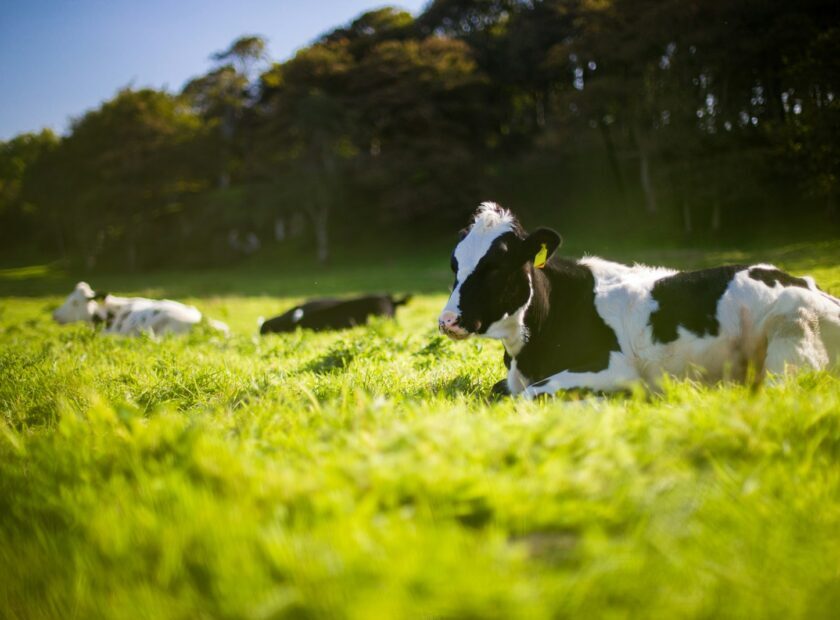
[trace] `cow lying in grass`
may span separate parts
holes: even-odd
[[[263,322],[260,326],[260,333],[264,335],[270,333],[290,332],[300,327],[316,331],[348,328],[365,324],[371,316],[394,317],[397,307],[406,304],[411,298],[410,294],[399,299],[388,295],[370,295],[347,299],[336,299],[326,298],[311,300],[295,307],[283,314]]]
[[[493,203],[483,203],[451,255],[455,281],[452,293],[439,319],[439,330],[455,340],[475,334],[503,340],[508,377],[494,387],[494,391],[531,397],[576,388],[605,392],[620,391],[638,382],[656,386],[664,374],[713,382],[722,379],[743,380],[798,368],[824,369],[840,358],[840,301],[819,289],[811,278],[792,277],[770,265],[734,265],[688,272],[638,265],[628,266],[592,257],[575,260],[551,258],[562,241],[556,232],[542,227],[527,235],[513,214]]]
[[[167,333],[185,333],[202,320],[202,314],[197,308],[169,300],[155,300],[143,298],[127,298],[94,291],[86,282],[79,282],[61,307],[52,312],[54,320],[60,324],[82,321],[102,325],[106,333],[125,335],[138,335],[144,332],[155,336]],[[229,328],[224,323],[208,319],[208,324],[214,329],[227,333]]]

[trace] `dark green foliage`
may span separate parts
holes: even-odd
[[[689,3],[677,0],[434,0],[416,18],[392,6],[374,10],[332,30],[284,62],[268,66],[264,38],[246,35],[212,56],[218,65],[189,82],[178,96],[150,91],[126,91],[77,120],[67,138],[21,136],[0,148],[0,225],[11,253],[28,252],[134,268],[154,267],[168,261],[211,264],[231,261],[282,240],[328,262],[332,246],[366,235],[439,233],[461,223],[478,202],[493,197],[535,219],[574,231],[597,226],[605,235],[718,241],[766,233],[805,236],[836,234],[840,225],[840,14],[835,0],[705,0]]]

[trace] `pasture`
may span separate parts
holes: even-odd
[[[229,339],[206,330],[161,340],[102,337],[87,325],[55,326],[48,315],[78,279],[46,268],[0,271],[0,616],[12,618],[343,618],[836,617],[840,595],[840,381],[830,374],[807,374],[756,390],[736,385],[706,387],[674,381],[660,394],[601,399],[568,397],[536,402],[485,399],[492,385],[504,375],[500,343],[487,340],[450,341],[437,334],[435,321],[450,282],[445,253],[396,262],[353,262],[320,272],[314,267],[90,277],[95,288],[185,300],[232,327]],[[256,336],[256,317],[277,314],[305,296],[361,291],[415,292],[417,297],[392,320],[382,320],[343,332]],[[811,273],[826,290],[840,295],[840,242],[753,253],[633,254],[634,258],[683,267],[766,259],[796,274]]]

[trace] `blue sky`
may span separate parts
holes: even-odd
[[[20,133],[50,127],[59,132],[66,131],[69,119],[97,106],[125,86],[179,89],[189,78],[204,73],[211,65],[209,54],[225,48],[241,34],[260,34],[268,39],[271,59],[283,60],[323,32],[347,22],[364,11],[393,3],[416,14],[428,0],[401,0],[389,1],[359,0],[0,0],[0,141]]]

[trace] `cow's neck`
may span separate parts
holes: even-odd
[[[515,359],[527,341],[528,337],[528,331],[525,325],[525,317],[531,304],[533,295],[533,286],[530,286],[531,280],[529,275],[529,285],[532,291],[525,304],[511,314],[507,314],[502,318],[492,324],[484,335],[491,338],[501,340],[509,357]]]
[[[553,259],[552,264],[543,269],[537,269],[532,266],[528,266],[528,273],[530,292],[527,302],[513,313],[493,323],[487,331],[485,336],[501,340],[509,357],[514,361],[531,342],[538,341],[546,323],[548,315],[553,281],[568,276],[573,277],[579,266],[572,261]]]
[[[556,297],[558,291],[567,291],[571,294],[578,289],[577,283],[581,282],[587,274],[587,268],[572,260],[555,258],[543,269],[536,269],[530,266],[532,292],[531,300],[524,317],[524,328],[527,335],[526,342],[523,348],[527,350],[536,346],[541,342],[541,334],[547,328],[552,297]],[[575,304],[575,299],[555,299],[553,303]]]
[[[579,304],[578,295],[582,285],[591,290],[587,277],[591,280],[592,275],[587,267],[574,260],[555,258],[543,269],[536,269],[530,266],[532,291],[531,300],[524,317],[524,327],[527,337],[523,349],[528,350],[537,346],[545,339],[540,337],[545,329],[549,328],[549,315],[552,303],[567,306]]]
[[[129,302],[128,298],[114,296],[109,294],[100,301],[96,301],[96,307],[93,313],[93,322],[98,323],[105,322],[108,326],[112,322],[113,318],[121,308],[122,308]]]
[[[520,350],[530,341],[538,340],[545,324],[548,313],[551,284],[550,280],[543,269],[537,269],[529,266],[529,276],[531,288],[531,296],[523,317],[523,331],[526,340]]]

